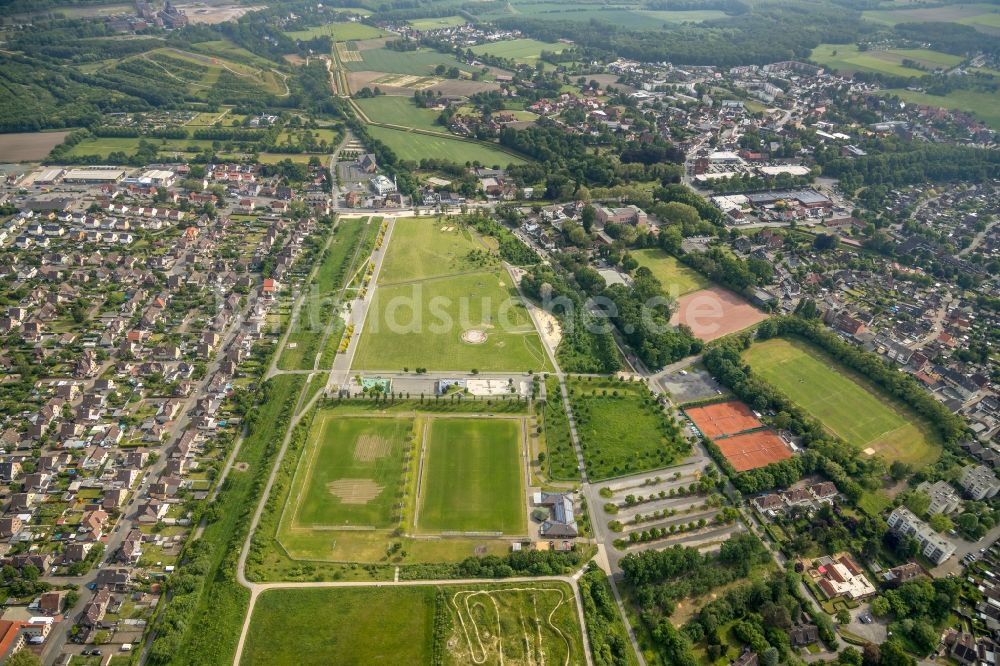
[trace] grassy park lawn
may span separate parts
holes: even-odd
[[[643,384],[618,382],[614,380],[592,378],[588,381],[578,379],[571,381],[568,388],[589,478],[599,480],[667,467],[679,461],[688,452],[688,447],[679,436],[679,429],[669,421]]]
[[[564,44],[542,42],[534,39],[516,39],[508,41],[501,41],[474,47],[472,49],[474,53],[490,55],[527,63],[537,60],[543,51],[559,53],[566,48]]]
[[[365,526],[387,528],[396,524],[393,506],[398,503],[404,465],[404,452],[411,436],[413,425],[412,418],[334,418],[328,413],[314,421],[306,453],[302,458],[293,486],[294,511],[291,527],[342,526]]]
[[[443,159],[461,163],[468,162],[477,162],[486,166],[503,166],[526,163],[526,159],[487,144],[442,136],[435,136],[370,125],[368,129],[372,136],[389,146],[400,159],[418,162],[424,158]]]
[[[874,51],[860,51],[856,45],[848,44],[821,44],[812,51],[810,58],[821,65],[845,73],[861,71],[876,72],[905,77],[922,77],[930,72],[902,65],[904,59],[912,60],[931,70],[938,68],[955,66],[962,61],[962,57],[921,49],[910,49]]]
[[[374,664],[379,663],[420,664],[431,663],[435,601],[434,587],[397,588],[274,590],[266,592],[258,599],[251,621],[247,642],[241,663],[248,666],[267,664],[273,666]]]
[[[470,259],[470,252],[485,249],[472,230],[460,226],[448,217],[399,218],[394,226],[379,280],[380,285],[384,285],[445,276],[481,269],[481,265]]]
[[[506,271],[492,270],[439,278],[428,281],[382,286],[378,288],[364,328],[354,367],[369,370],[396,370],[406,367],[424,367],[431,371],[521,371],[549,369],[549,362],[530,317]],[[485,331],[486,339],[480,342],[468,342],[462,337],[471,331]]]
[[[982,122],[995,130],[1000,130],[1000,92],[990,92],[975,90],[954,90],[944,96],[932,95],[925,93],[903,89],[888,89],[881,91],[885,94],[894,94],[906,102],[914,104],[920,104],[963,111],[972,114]]]
[[[756,373],[775,386],[842,439],[862,450],[872,449],[890,461],[899,460],[918,467],[932,463],[940,453],[940,443],[927,424],[911,411],[860,376],[846,368],[805,342],[785,339],[774,339],[754,344],[743,356]]]
[[[425,470],[421,482],[420,512],[417,521],[417,528],[426,532],[499,532],[516,535],[526,533],[526,520],[519,420],[455,418],[451,419],[433,419],[427,425]]]
[[[357,104],[372,122],[403,126],[434,131],[448,131],[445,127],[436,123],[439,114],[435,111],[417,107],[412,97],[404,96],[383,96],[356,100]]]
[[[471,231],[439,218],[401,218],[395,224],[355,361],[355,367],[372,370],[424,367],[430,370],[522,371],[548,369],[549,363],[530,317],[507,273],[482,257],[485,246]],[[472,329],[486,332],[486,341],[465,342],[463,334]]]
[[[514,585],[417,586],[386,588],[271,590],[260,595],[252,617],[242,664],[250,666],[258,664],[283,665],[427,664],[436,663],[432,657],[438,652],[447,666],[472,663],[493,664],[575,664],[584,663],[582,637],[571,587],[559,581]],[[435,646],[434,623],[438,613],[445,621],[446,630],[438,639],[442,643]]]
[[[414,19],[407,22],[416,30],[421,31],[426,31],[461,26],[467,23],[466,19],[460,16],[455,15],[451,16],[431,18]]]
[[[335,22],[298,31],[285,32],[285,35],[293,39],[308,40],[324,36],[332,36],[334,40],[341,42],[379,38],[391,34],[387,31],[358,22]]]
[[[641,267],[647,267],[662,284],[667,294],[677,297],[712,286],[712,282],[696,271],[682,264],[673,256],[658,248],[637,250],[631,254]]]

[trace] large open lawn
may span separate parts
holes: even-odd
[[[514,585],[410,586],[336,589],[270,590],[261,595],[255,607],[241,664],[245,666],[396,664],[420,664],[441,663],[449,666],[547,663],[560,666],[585,663],[582,638],[572,588],[558,581]],[[443,630],[435,646],[434,625],[436,615],[442,618]]]
[[[500,532],[506,535],[526,534],[526,513],[520,423],[519,419],[438,418],[426,424],[424,473],[420,481],[418,530],[424,532]]]
[[[373,664],[429,664],[432,656],[435,592],[433,587],[405,587],[397,588],[271,590],[261,595],[255,607],[241,664],[248,666],[319,666]]]
[[[696,271],[682,264],[673,256],[658,248],[637,250],[631,254],[640,267],[647,267],[662,284],[667,294],[675,298],[711,286],[711,282],[705,277]]]
[[[344,526],[386,528],[396,524],[399,520],[393,507],[399,501],[404,465],[404,452],[412,436],[413,420],[405,418],[335,418],[327,412],[314,423],[307,449],[296,475],[297,493],[293,492],[294,513],[292,517],[292,527]]]
[[[860,51],[855,44],[821,44],[812,51],[810,58],[824,67],[832,68],[842,73],[851,73],[860,71],[877,72],[906,77],[921,77],[936,69],[954,67],[962,62],[962,57],[924,49],[900,49]],[[910,60],[924,67],[928,71],[904,65],[903,60]]]
[[[383,96],[356,100],[358,105],[369,119],[374,122],[445,132],[448,128],[436,123],[439,113],[430,109],[418,108],[410,96]]]
[[[333,22],[321,26],[317,26],[302,30],[288,32],[284,33],[292,39],[307,40],[330,35],[336,41],[352,41],[379,38],[391,34],[387,31],[358,22]]]
[[[809,344],[798,340],[774,339],[752,345],[743,356],[755,372],[774,385],[833,432],[852,445],[881,454],[890,461],[899,460],[920,467],[936,460],[940,452],[940,443],[927,424],[901,404],[886,395],[857,374],[842,366]]]
[[[395,152],[400,159],[418,162],[423,158],[441,159],[459,163],[476,162],[486,166],[506,166],[512,164],[524,164],[527,160],[496,147],[482,143],[441,136],[435,136],[375,126],[367,128],[372,136],[384,143]]]
[[[508,41],[503,41],[472,47],[473,53],[490,55],[498,57],[511,59],[520,62],[530,63],[536,61],[543,51],[558,53],[562,52],[567,46],[556,43],[548,43],[533,39],[515,39]]]
[[[944,96],[932,95],[925,93],[903,89],[888,89],[881,91],[885,94],[893,94],[910,103],[957,110],[970,113],[994,130],[1000,130],[1000,92],[991,92],[971,90],[955,90]]]
[[[678,463],[690,449],[679,436],[679,429],[669,421],[644,384],[619,382],[615,380],[592,378],[573,380],[569,385],[572,406],[589,479],[594,481],[662,468]]]
[[[445,216],[415,218],[398,218],[394,227],[379,281],[380,285],[384,285],[445,276],[482,269],[482,265],[473,260],[469,254],[485,247],[472,230],[460,227],[454,220]]]
[[[367,318],[354,364],[357,369],[382,370],[423,367],[432,370],[522,371],[548,369],[549,363],[536,330],[508,274],[494,260],[486,261],[481,257],[488,247],[468,230],[437,218],[400,219],[395,223],[376,293]],[[485,340],[466,341],[471,330],[485,333]]]

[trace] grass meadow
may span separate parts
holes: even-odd
[[[367,526],[386,529],[395,525],[393,505],[398,502],[404,465],[404,451],[412,434],[413,420],[404,418],[335,418],[327,415],[314,422],[307,449],[297,474],[299,493],[295,505],[293,526]]]
[[[754,344],[743,357],[755,372],[782,391],[807,412],[824,424],[827,428],[850,444],[862,450],[872,449],[890,461],[900,460],[918,468],[933,462],[939,457],[941,445],[929,426],[907,408],[858,375],[807,343],[797,340],[774,339]]]
[[[573,590],[562,582],[538,582],[529,584],[441,586],[405,586],[374,588],[268,590],[259,597],[252,618],[241,666],[313,666],[371,664],[420,664],[439,663],[449,666],[471,664],[581,664],[585,661]],[[436,615],[443,620],[443,630],[435,646],[434,626]]]
[[[674,296],[679,296],[712,286],[712,282],[696,271],[682,264],[673,256],[658,248],[650,248],[632,252],[632,257],[638,262],[639,266],[648,268],[652,273],[662,284],[667,294]]]
[[[822,66],[834,69],[843,73],[850,73],[859,71],[876,72],[905,77],[922,77],[930,72],[903,65],[903,60],[911,60],[930,70],[954,67],[962,62],[962,57],[924,49],[894,49],[879,51],[862,51],[854,44],[821,44],[812,51],[810,58]]]
[[[376,126],[369,126],[368,130],[371,135],[391,148],[400,159],[418,162],[424,158],[443,159],[461,163],[476,162],[486,166],[503,166],[526,163],[526,159],[487,144],[442,136],[435,136]]]
[[[1000,92],[989,92],[982,90],[954,90],[944,96],[932,95],[921,92],[902,89],[884,89],[882,93],[895,95],[906,102],[913,104],[920,104],[943,108],[959,110],[971,114],[994,130],[1000,131]]]
[[[454,15],[450,16],[416,19],[411,20],[407,22],[416,30],[421,31],[426,31],[466,25],[467,20],[460,16]]]
[[[416,75],[429,75],[434,73],[436,67],[442,63],[448,68],[455,67],[470,75],[473,69],[452,56],[439,53],[430,49],[422,48],[415,51],[397,51],[384,48],[362,50],[362,60],[343,63],[350,71],[372,71],[390,73]]]
[[[448,131],[445,127],[436,123],[439,113],[432,110],[417,107],[412,97],[383,95],[377,97],[355,100],[366,116],[374,122],[382,123],[435,131]]]
[[[514,60],[518,62],[529,63],[536,61],[543,51],[559,53],[566,49],[566,45],[555,43],[548,43],[533,39],[524,38],[490,43],[471,48],[475,54],[484,54]]]
[[[527,533],[520,425],[517,419],[498,419],[454,418],[432,420],[427,427],[425,470],[421,483],[420,510],[416,528],[423,532],[499,532],[516,535]]]
[[[359,22],[333,22],[320,26],[316,26],[303,30],[287,32],[284,34],[292,39],[309,40],[324,36],[332,36],[334,41],[343,42],[379,38],[393,33]]]
[[[600,480],[667,467],[678,462],[690,449],[682,440],[679,429],[669,421],[643,383],[622,383],[615,380],[587,378],[574,380],[569,383],[570,397],[589,480]]]
[[[432,656],[435,589],[429,586],[397,588],[270,590],[261,595],[254,610],[241,663],[246,666],[266,665],[271,666],[354,666],[358,664],[429,664]]]

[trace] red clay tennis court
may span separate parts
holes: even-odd
[[[792,452],[784,441],[772,431],[764,430],[730,437],[714,441],[736,471],[740,472],[761,467],[792,457]]]
[[[731,435],[764,426],[752,413],[747,405],[739,401],[729,401],[685,409],[686,414],[695,424],[703,435],[712,439],[722,436]]]

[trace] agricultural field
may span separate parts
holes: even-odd
[[[399,521],[394,509],[403,478],[405,452],[412,440],[413,420],[409,418],[334,418],[328,412],[314,421],[311,438],[299,469],[290,499],[293,505],[289,529],[328,527],[369,527],[379,529],[394,527]]]
[[[954,90],[944,96],[932,95],[921,92],[902,89],[884,89],[881,93],[895,95],[906,102],[913,104],[919,104],[962,111],[971,114],[992,129],[1000,131],[1000,92],[988,92],[984,90]]]
[[[532,39],[513,39],[515,40],[497,42],[473,47],[472,52],[482,54],[505,58],[528,64],[532,63],[538,59],[543,51],[559,53],[566,49],[566,45],[555,43],[548,43]]]
[[[811,345],[797,340],[773,339],[752,345],[743,357],[756,373],[775,386],[830,430],[848,443],[869,454],[879,453],[890,461],[900,460],[918,468],[934,462],[940,454],[941,444],[931,427],[899,402],[892,399],[859,375],[842,366]]]
[[[308,40],[324,36],[332,36],[335,42],[343,42],[379,38],[393,33],[363,23],[351,21],[349,22],[336,22],[297,31],[286,32],[285,35],[293,39],[302,40]]]
[[[498,532],[508,535],[527,534],[520,419],[489,419],[455,418],[432,420],[426,425],[424,474],[420,482],[420,509],[416,522],[420,532]]]
[[[460,16],[450,16],[430,18],[414,19],[408,22],[410,26],[419,31],[427,31],[441,29],[451,27],[463,26],[467,23],[466,19]]]
[[[688,453],[689,447],[680,436],[680,428],[665,415],[644,384],[621,382],[609,379],[587,378],[569,382],[570,398],[589,479],[595,481],[663,468],[677,463]]]
[[[985,32],[992,32],[1000,28],[1000,7],[994,4],[984,3],[973,3],[971,4],[950,4],[934,7],[905,7],[897,9],[889,9],[869,10],[862,13],[863,19],[876,23],[892,26],[902,23],[937,22],[952,22],[972,26]]]
[[[618,6],[586,5],[576,5],[557,2],[545,1],[533,3],[523,2],[512,3],[503,9],[488,12],[482,17],[485,21],[517,15],[545,21],[587,23],[593,20],[617,26],[624,29],[656,31],[672,24],[689,22],[694,23],[712,19],[725,18],[726,13],[716,10],[650,10]]]
[[[463,72],[471,73],[472,69],[467,65],[450,56],[429,49],[423,48],[413,51],[402,52],[384,48],[361,50],[362,60],[344,63],[350,71],[372,71],[388,73],[419,75],[433,75],[436,67],[443,63],[447,68],[456,67]]]
[[[810,59],[825,67],[831,68],[843,73],[851,73],[860,71],[881,73],[906,77],[921,77],[936,69],[946,69],[956,66],[962,62],[962,57],[924,49],[894,49],[878,51],[860,51],[856,45],[838,44],[820,44],[811,54]],[[903,60],[910,60],[924,67],[927,71],[903,65]]]
[[[100,155],[106,159],[113,152],[135,153],[141,140],[158,145],[160,154],[178,152],[196,152],[212,147],[213,141],[206,139],[173,139],[96,137],[82,141],[73,146],[68,153],[69,157],[88,155]]]
[[[441,663],[451,666],[473,663],[492,666],[502,664],[583,664],[583,646],[573,592],[564,582],[540,582],[520,585],[410,586],[342,589],[272,590],[261,595],[254,610],[242,665],[345,665],[383,663],[416,664],[433,663],[432,655],[441,655]],[[438,617],[444,630],[435,638],[434,626]],[[292,625],[297,631],[282,630]],[[335,616],[336,622],[323,620]]]
[[[355,363],[356,369],[379,370],[422,367],[432,370],[522,371],[548,369],[549,362],[533,324],[507,272],[501,269],[496,259],[486,255],[487,245],[467,229],[461,229],[438,218],[400,219],[395,224],[377,289],[362,335]]]
[[[407,96],[395,96],[383,95],[377,97],[355,100],[364,113],[372,122],[388,124],[440,132],[446,132],[447,128],[437,123],[438,112],[432,110],[417,107],[412,98]]]
[[[69,131],[59,131],[55,132],[33,132],[6,134],[0,134],[0,154],[4,161],[13,162],[39,161],[49,154],[52,149],[63,142]]]
[[[711,282],[700,273],[682,264],[673,256],[658,248],[651,248],[636,251],[630,254],[638,263],[640,267],[648,268],[657,279],[661,282],[666,293],[674,298],[711,286]]]
[[[418,161],[425,158],[444,159],[459,162],[476,162],[488,166],[503,166],[526,163],[526,159],[487,144],[442,136],[422,134],[375,126],[367,128],[371,135],[391,148],[400,159]]]

